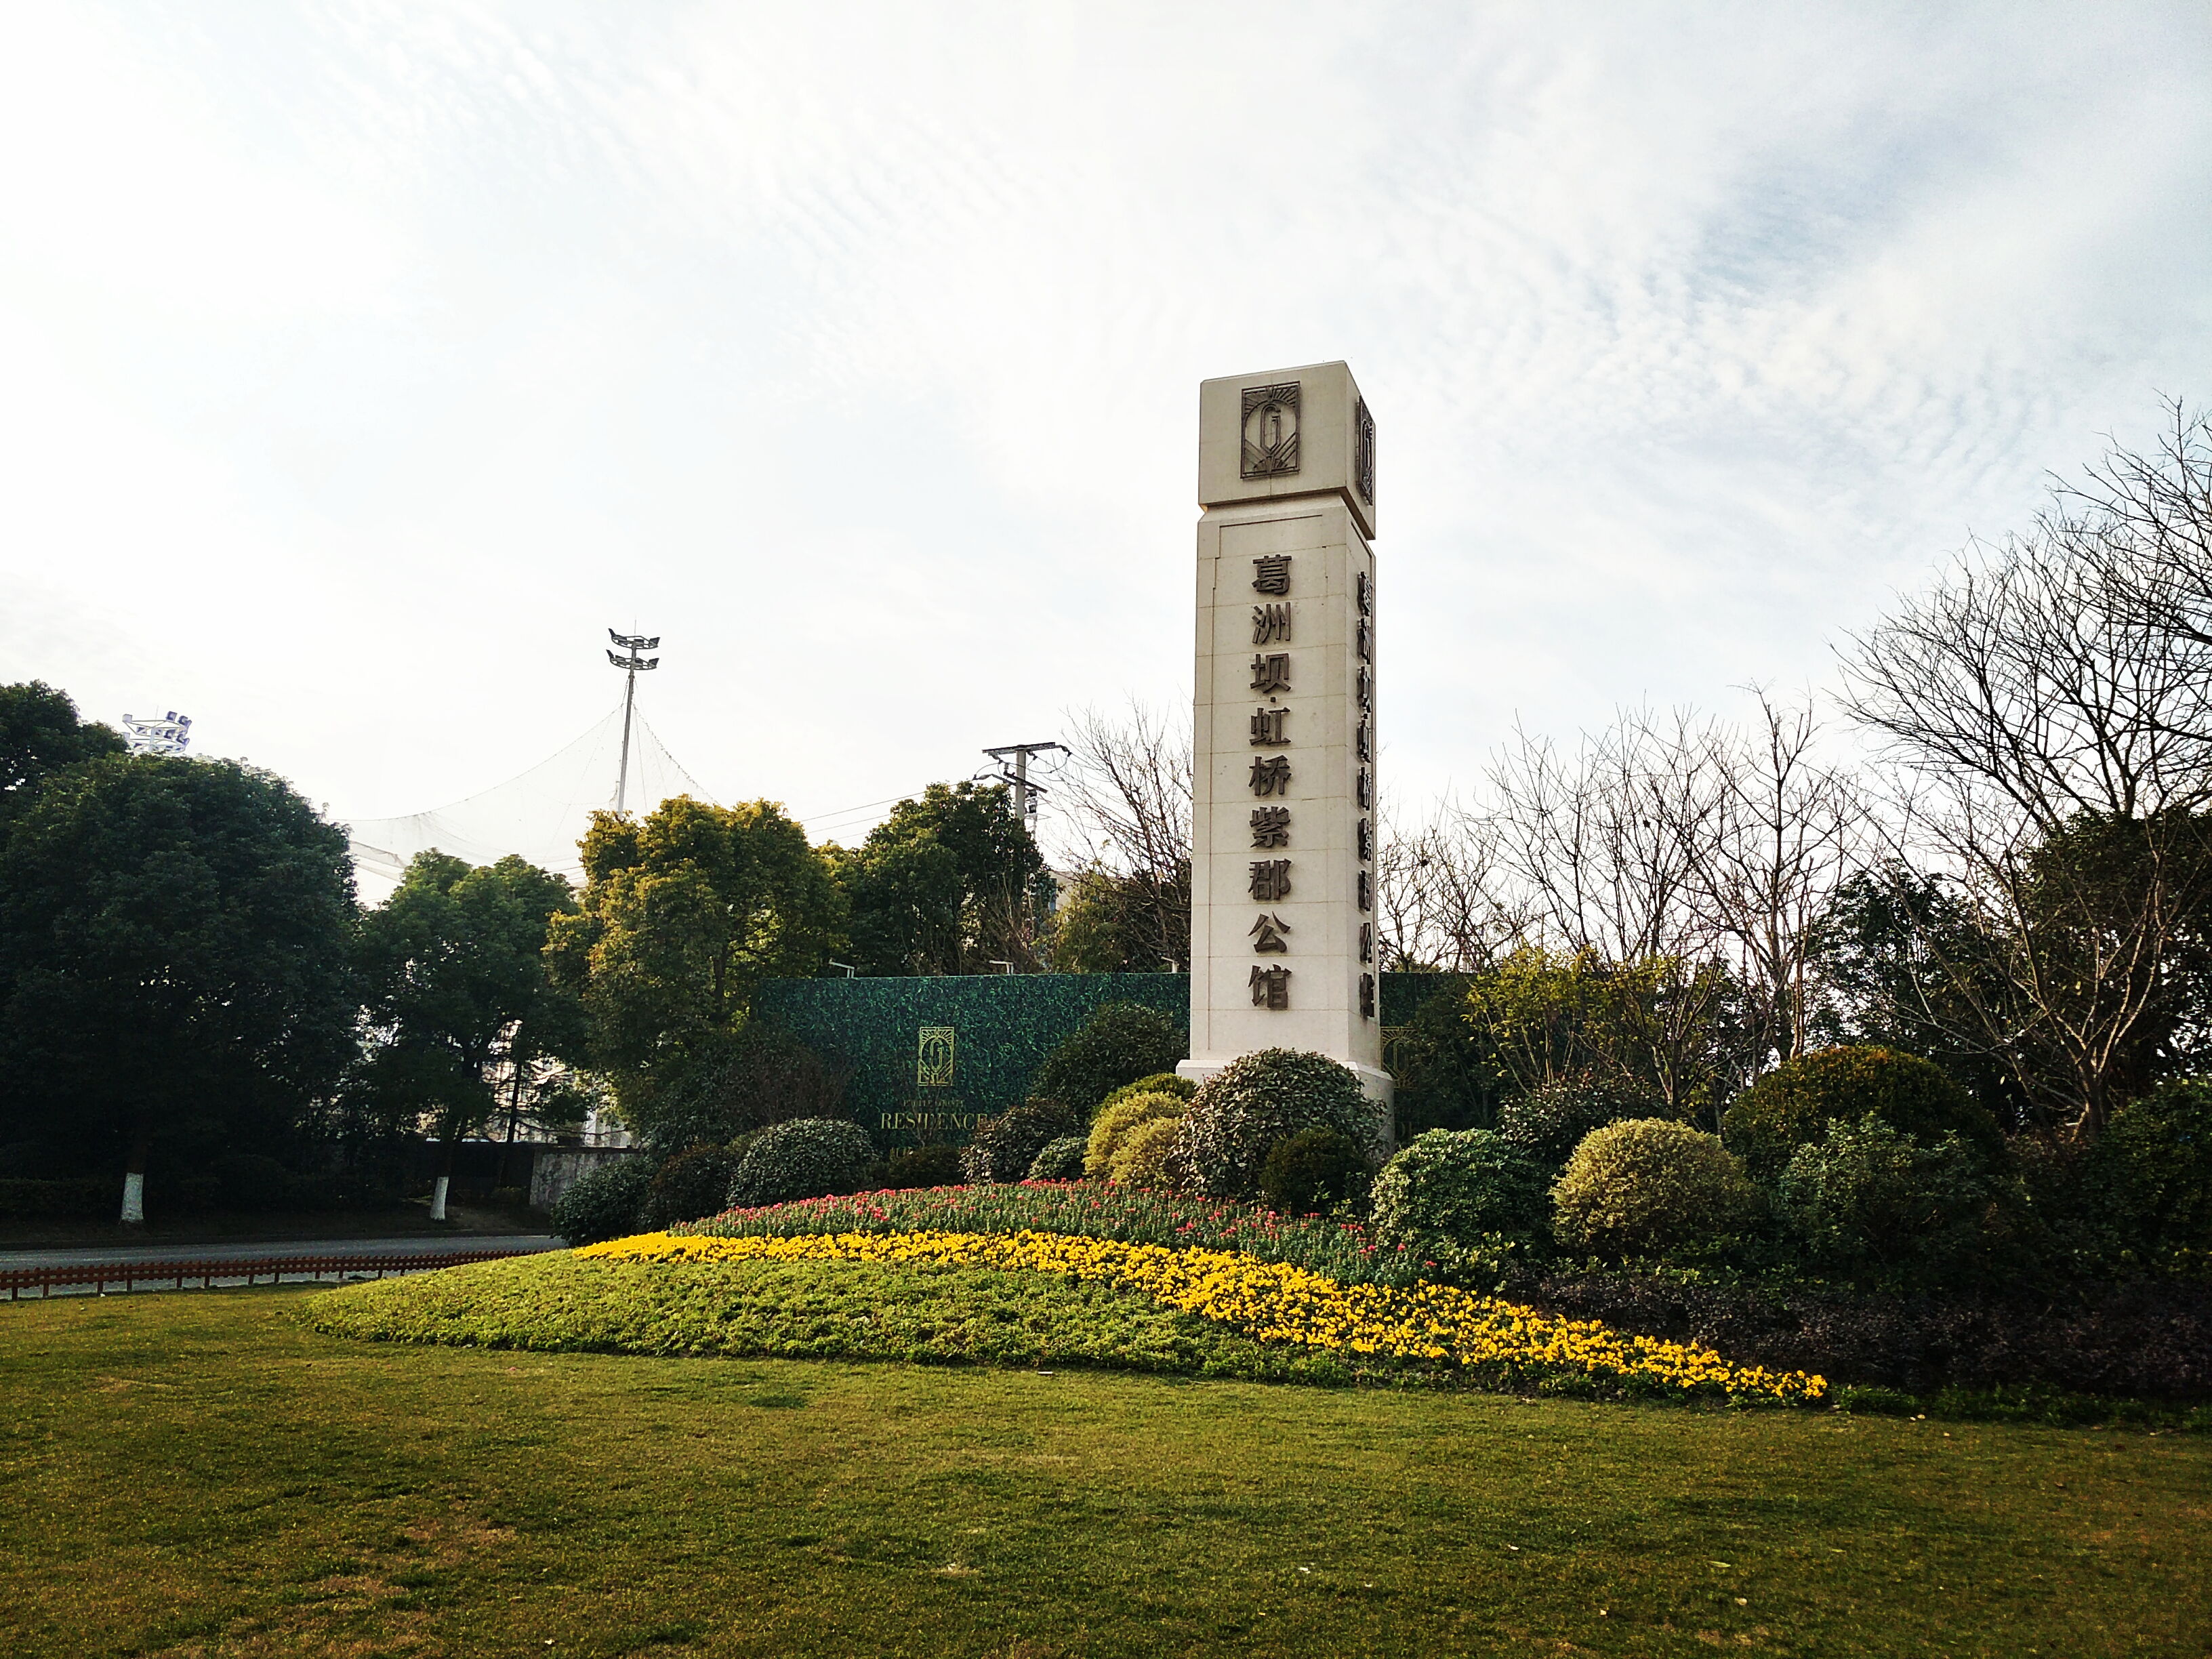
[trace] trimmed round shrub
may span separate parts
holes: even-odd
[[[1133,1003],[1108,1003],[1096,1009],[1043,1060],[1030,1086],[1033,1096],[1064,1102],[1085,1116],[1113,1091],[1129,1083],[1169,1071],[1188,1052],[1183,1026],[1156,1009]]]
[[[1188,1099],[1165,1092],[1130,1093],[1117,1091],[1118,1097],[1103,1105],[1091,1126],[1085,1160],[1085,1173],[1096,1176],[1107,1175],[1114,1155],[1124,1138],[1140,1123],[1162,1119],[1180,1119],[1188,1109]]]
[[[961,1182],[960,1148],[950,1144],[938,1144],[906,1149],[892,1153],[876,1175],[886,1189],[906,1189],[957,1185]]]
[[[1553,1192],[1554,1234],[1562,1243],[1611,1256],[1695,1257],[1741,1236],[1757,1217],[1759,1200],[1741,1162],[1716,1136],[1670,1119],[1624,1121],[1594,1131],[1575,1149]]]
[[[1186,1102],[1195,1094],[1197,1085],[1171,1071],[1152,1074],[1113,1090],[1100,1103],[1097,1111],[1101,1113],[1127,1099],[1140,1094],[1167,1094]]]
[[[653,1229],[718,1213],[726,1204],[729,1188],[743,1156],[743,1149],[710,1144],[694,1146],[668,1160],[653,1176],[641,1209],[641,1222]]]
[[[1119,1144],[1108,1173],[1116,1185],[1139,1188],[1169,1189],[1176,1184],[1171,1164],[1184,1126],[1181,1118],[1156,1118],[1137,1124]]]
[[[1030,1165],[1046,1145],[1077,1130],[1073,1114],[1056,1100],[1033,1099],[980,1122],[959,1159],[963,1175],[969,1182],[1018,1182],[1026,1177]]]
[[[572,1246],[580,1246],[630,1235],[641,1231],[641,1212],[656,1170],[653,1159],[641,1153],[634,1153],[606,1162],[570,1186],[554,1204],[550,1223],[553,1231]]]
[[[1558,1172],[1588,1133],[1617,1121],[1664,1115],[1664,1103],[1619,1082],[1567,1078],[1547,1084],[1529,1093],[1500,1103],[1497,1133],[1548,1172]]]
[[[752,1207],[860,1190],[876,1157],[875,1147],[864,1129],[846,1119],[812,1118],[791,1121],[761,1130],[746,1150],[728,1187],[727,1203],[733,1207]]]
[[[2125,1259],[2167,1269],[2193,1262],[2199,1272],[2212,1267],[2212,1078],[2173,1079],[2116,1112],[2086,1159],[2085,1185],[2100,1219],[2117,1234]]]
[[[1377,1116],[1350,1069],[1320,1054],[1276,1048],[1239,1056],[1200,1087],[1189,1104],[1176,1148],[1176,1184],[1210,1197],[1239,1199],[1255,1195],[1266,1157],[1277,1143],[1309,1128],[1328,1128],[1343,1136],[1371,1160]]]
[[[1546,1217],[1546,1175],[1521,1148],[1492,1132],[1432,1130],[1419,1136],[1395,1155],[1375,1178],[1370,1197],[1371,1224],[1377,1244],[1389,1250],[1401,1249],[1449,1268],[1459,1266],[1473,1253],[1493,1263],[1513,1244],[1525,1243],[1540,1231]]]
[[[1081,1180],[1084,1176],[1087,1142],[1083,1136],[1067,1135],[1048,1143],[1031,1163],[1026,1178],[1034,1182],[1057,1182]]]
[[[1948,1277],[1970,1269],[1979,1260],[1994,1188],[1985,1160],[1953,1133],[1928,1146],[1871,1115],[1855,1123],[1831,1121],[1820,1140],[1796,1149],[1778,1181],[1777,1198],[1782,1218],[1814,1265],[1845,1274],[1912,1267],[1919,1276]]]
[[[1869,1115],[1925,1146],[1953,1133],[1992,1164],[2002,1153],[2002,1134],[1994,1118],[1942,1068],[1923,1058],[1874,1045],[1841,1045],[1801,1056],[1774,1069],[1736,1097],[1723,1117],[1722,1132],[1728,1144],[1763,1180],[1777,1177],[1797,1148],[1820,1142],[1831,1121],[1857,1122]]]
[[[1275,1144],[1263,1162],[1259,1178],[1261,1199],[1272,1211],[1302,1215],[1316,1213],[1358,1194],[1367,1184],[1369,1173],[1365,1157],[1349,1138],[1328,1128],[1304,1130]]]

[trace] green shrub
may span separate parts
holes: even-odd
[[[1308,1128],[1328,1128],[1350,1139],[1365,1158],[1372,1158],[1377,1115],[1351,1070],[1322,1054],[1279,1048],[1258,1051],[1234,1060],[1200,1088],[1190,1104],[1176,1147],[1176,1183],[1210,1197],[1242,1199],[1255,1194],[1265,1158],[1276,1143]]]
[[[1528,1094],[1503,1102],[1498,1110],[1498,1135],[1544,1170],[1556,1174],[1587,1133],[1616,1121],[1664,1115],[1663,1103],[1619,1083],[1584,1079],[1564,1079],[1547,1084]]]
[[[1491,1132],[1432,1130],[1419,1136],[1392,1158],[1375,1179],[1370,1198],[1371,1224],[1378,1246],[1435,1262],[1447,1277],[1494,1268],[1517,1246],[1539,1233],[1545,1218],[1545,1174],[1521,1148]]]
[[[1085,1117],[1113,1091],[1132,1082],[1170,1071],[1188,1050],[1183,1030],[1161,1012],[1133,1003],[1109,1003],[1097,1008],[1048,1056],[1038,1070],[1030,1089],[1033,1096],[1062,1102]]]
[[[249,1212],[288,1209],[295,1177],[279,1161],[267,1156],[252,1153],[229,1153],[213,1159],[205,1166],[204,1174],[216,1183],[216,1202],[225,1210]]]
[[[1147,1120],[1133,1126],[1119,1143],[1108,1170],[1110,1180],[1121,1187],[1170,1190],[1176,1185],[1172,1164],[1183,1127],[1183,1119],[1163,1117]]]
[[[123,1182],[119,1176],[0,1179],[0,1220],[114,1219],[120,1211]]]
[[[1562,1243],[1613,1255],[1697,1258],[1741,1236],[1757,1217],[1759,1200],[1741,1162],[1717,1137],[1673,1120],[1646,1119],[1620,1121],[1591,1132],[1574,1151],[1553,1192],[1554,1233]]]
[[[961,1180],[960,1148],[950,1144],[937,1144],[902,1150],[893,1153],[872,1176],[883,1188],[898,1190],[958,1185]]]
[[[641,1208],[641,1220],[648,1228],[657,1228],[718,1213],[726,1206],[729,1189],[744,1153],[726,1146],[709,1144],[693,1146],[665,1162],[654,1175]]]
[[[2200,1273],[2212,1267],[2212,1078],[2175,1079],[2116,1112],[2086,1159],[2084,1183],[2090,1201],[2106,1225],[2117,1235],[2123,1261],[2165,1268],[2192,1265]]]
[[[1102,1113],[1123,1101],[1141,1094],[1167,1094],[1187,1103],[1194,1094],[1198,1085],[1176,1073],[1168,1072],[1152,1074],[1112,1090],[1100,1103],[1096,1111]]]
[[[1032,1161],[1026,1176],[1027,1180],[1050,1182],[1081,1180],[1085,1174],[1086,1139],[1079,1135],[1066,1135],[1047,1143]]]
[[[1829,1121],[1856,1122],[1870,1115],[1923,1145],[1934,1145],[1948,1133],[1954,1134],[1992,1165],[2002,1156],[2002,1135],[1994,1118],[1942,1069],[1925,1059],[1875,1045],[1844,1045],[1820,1050],[1784,1063],[1757,1081],[1729,1106],[1722,1121],[1723,1137],[1762,1180],[1777,1177],[1797,1148],[1821,1141]]]
[[[963,1176],[969,1182],[1013,1182],[1026,1178],[1030,1164],[1047,1144],[1073,1133],[1078,1127],[1073,1112],[1055,1100],[1037,1099],[1018,1104],[979,1123],[959,1160]]]
[[[550,1224],[554,1231],[574,1247],[624,1237],[641,1230],[641,1212],[656,1170],[652,1160],[641,1153],[608,1161],[569,1187],[552,1207]]]
[[[1815,1266],[1846,1274],[1913,1268],[1918,1275],[1948,1278],[1972,1268],[1979,1260],[1996,1188],[1983,1157],[1951,1133],[1929,1146],[1871,1115],[1856,1122],[1830,1121],[1820,1140],[1796,1150],[1777,1184],[1780,1217]]]
[[[1328,1128],[1311,1128],[1286,1138],[1271,1148],[1261,1167],[1259,1181],[1260,1199],[1273,1212],[1295,1215],[1313,1214],[1363,1194],[1368,1183],[1369,1166],[1359,1147],[1344,1135]]]
[[[1140,1123],[1160,1119],[1180,1119],[1188,1109],[1188,1099],[1164,1091],[1137,1093],[1121,1091],[1103,1105],[1091,1127],[1085,1161],[1085,1172],[1093,1177],[1107,1175],[1114,1156],[1123,1139]]]
[[[729,1185],[727,1200],[732,1206],[748,1207],[855,1191],[861,1186],[876,1156],[872,1142],[860,1126],[842,1119],[814,1118],[778,1123],[759,1132],[746,1150]]]

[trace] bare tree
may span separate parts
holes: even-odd
[[[1382,969],[1470,973],[1484,969],[1524,929],[1525,922],[1504,902],[1492,878],[1493,829],[1486,819],[1442,805],[1424,822],[1408,826],[1400,819],[1394,802],[1386,800],[1377,816],[1376,908],[1378,966]]]
[[[1148,966],[1167,962],[1187,969],[1190,953],[1191,902],[1192,744],[1188,730],[1134,701],[1119,720],[1089,708],[1073,718],[1072,759],[1054,786],[1079,837],[1073,854],[1080,872],[1105,878],[1098,889],[1113,896],[1117,928],[1130,943],[1132,957]]]
[[[1877,827],[1863,786],[1850,770],[1823,762],[1817,753],[1821,728],[1811,705],[1781,706],[1757,690],[1759,720],[1748,732],[1711,724],[1695,735],[1697,794],[1705,809],[1678,823],[1691,908],[1716,934],[1729,942],[1747,995],[1749,1035],[1757,1053],[1785,1061],[1805,1052],[1821,995],[1812,959],[1820,923],[1839,886],[1878,856]]]
[[[2201,422],[2191,427],[2176,414],[2176,434],[2162,455],[2146,459],[2115,450],[2078,487],[2062,487],[2031,533],[1964,552],[1935,587],[1852,644],[1845,659],[1850,713],[1881,736],[1919,799],[1912,825],[1945,865],[1972,919],[1974,959],[1944,964],[1971,1027],[1954,1035],[2007,1064],[2027,1095],[2080,1136],[2094,1133],[2117,1103],[2146,1083],[2149,1053],[2173,1038],[2175,973],[2200,945],[2212,867],[2206,810],[2212,805],[2212,663],[2203,633],[2203,550],[2212,538],[2212,462]]]

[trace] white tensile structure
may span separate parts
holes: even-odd
[[[1177,1069],[1200,1081],[1237,1056],[1262,1048],[1289,1048],[1327,1054],[1354,1072],[1388,1124],[1392,1082],[1382,1069],[1373,922],[1376,786],[1374,425],[1346,364],[1335,362],[1211,380],[1201,384],[1197,586],[1190,1058]]]

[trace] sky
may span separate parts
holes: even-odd
[[[2155,434],[2162,396],[2212,404],[2212,9],[2197,3],[1871,5],[1055,3],[111,3],[79,0],[0,12],[0,682],[45,678],[98,719],[181,710],[201,753],[250,757],[345,819],[417,812],[519,775],[601,722],[623,690],[603,651],[609,626],[663,639],[639,699],[667,750],[716,798],[781,799],[820,837],[856,838],[888,799],[977,769],[985,746],[1065,736],[1076,710],[1186,704],[1190,693],[1197,383],[1206,377],[1344,358],[1377,418],[1382,779],[1406,810],[1473,783],[1516,725],[1567,739],[1638,702],[1735,713],[1753,684],[1790,692],[1833,683],[1833,648],[1968,539],[2025,526],[2051,473]]]

